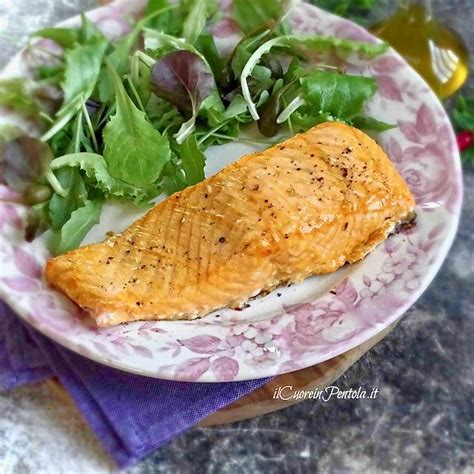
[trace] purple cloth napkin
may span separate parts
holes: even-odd
[[[24,384],[38,381],[55,374],[72,397],[82,414],[112,457],[120,467],[129,466],[155,450],[171,439],[207,416],[266,383],[269,379],[209,384],[166,381],[130,374],[101,365],[76,354],[51,341],[20,320],[5,303],[0,301],[0,389],[8,389]]]

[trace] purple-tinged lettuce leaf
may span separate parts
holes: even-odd
[[[2,180],[11,188],[19,192],[24,192],[32,185],[36,183],[45,173],[52,158],[52,154],[47,144],[36,138],[25,136],[20,136],[5,143],[0,143],[0,166],[2,170]]]
[[[152,68],[151,81],[151,88],[156,95],[166,100],[175,106],[188,118],[176,135],[176,139],[179,145],[194,131],[196,118],[203,104],[208,111],[210,106],[220,108],[222,105],[213,74],[207,64],[199,55],[187,50],[181,50],[172,52],[159,59]]]

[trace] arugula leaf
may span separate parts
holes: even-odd
[[[204,170],[205,162],[205,156],[199,148],[195,134],[192,134],[186,138],[182,144],[175,144],[172,149],[176,152],[180,159],[182,168],[186,178],[187,186],[196,184],[205,178]]]
[[[67,192],[65,197],[60,196],[57,192],[53,193],[49,203],[49,215],[52,229],[56,230],[60,230],[69,219],[74,211],[83,205],[87,198],[87,190],[84,181],[77,169],[61,169],[56,172],[56,177],[61,185]]]
[[[377,90],[377,85],[375,79],[367,77],[358,76],[325,71],[314,71],[301,79],[303,94],[306,104],[315,110],[324,113],[326,113],[338,118],[351,118],[355,116],[360,112],[365,101],[374,95]]]
[[[170,158],[170,151],[168,139],[160,134],[147,120],[145,114],[137,108],[127,94],[119,77],[111,65],[107,63],[108,70],[111,75],[115,89],[117,110],[105,127],[103,134],[103,138],[105,146],[104,155],[110,174],[114,177],[135,186],[142,187],[156,182],[160,176],[164,165]]]
[[[396,127],[370,117],[358,116],[365,101],[374,95],[377,89],[376,81],[372,78],[343,74],[335,72],[321,71],[316,70],[300,77],[301,91],[287,106],[279,115],[276,122],[281,123],[291,119],[292,124],[299,131],[306,130],[319,123],[330,120],[336,120],[348,123],[365,130],[380,132]]]
[[[236,78],[240,76],[245,66],[255,51],[263,44],[267,41],[270,32],[267,28],[263,28],[255,33],[243,39],[237,44],[228,60],[230,63],[233,74]],[[258,67],[256,63],[255,67]]]
[[[244,98],[240,94],[236,94],[232,100],[223,114],[224,119],[238,118],[240,120],[244,122],[249,122],[252,120],[248,113],[247,106]]]
[[[193,45],[203,30],[205,26],[207,18],[217,9],[217,3],[213,0],[191,0],[193,1],[183,2],[188,4],[188,12],[183,24],[183,35],[186,41]]]
[[[34,37],[39,37],[52,40],[60,46],[66,49],[69,49],[73,47],[75,43],[77,43],[79,39],[79,32],[77,29],[67,28],[52,27],[38,30],[31,35]]]
[[[367,116],[357,116],[352,119],[352,124],[356,127],[362,130],[367,131],[381,132],[389,130],[397,127],[397,125],[389,124]]]
[[[159,58],[172,51],[179,50],[186,50],[198,53],[198,52],[194,46],[187,43],[181,38],[176,37],[160,31],[152,30],[148,28],[143,28],[143,34],[145,50],[153,52],[153,58]]]
[[[56,255],[64,253],[79,246],[91,228],[99,222],[102,208],[102,200],[87,200],[82,207],[76,209],[62,227],[59,232],[54,233],[50,245],[50,250]]]
[[[47,141],[52,137],[68,123],[92,94],[94,90],[100,74],[102,61],[108,44],[107,39],[100,33],[96,33],[88,25],[81,34],[89,43],[82,45],[76,45],[73,49],[66,51],[65,58],[66,63],[62,87],[64,94],[64,100],[63,105],[56,115],[57,119],[41,138],[42,140]]]
[[[202,101],[201,105],[198,112],[199,116],[207,118],[208,125],[213,127],[221,123],[225,109],[219,94],[216,90],[212,94]]]
[[[163,134],[166,133],[176,133],[178,130],[185,120],[176,107],[171,104],[167,101],[153,94],[152,93],[146,107],[146,113],[154,128]]]
[[[135,99],[134,101],[137,106],[143,110],[145,105],[149,101],[151,94],[150,79],[151,81],[151,71],[149,67],[138,60],[138,64],[134,65],[130,75],[126,75],[129,87],[132,91],[133,96]]]
[[[336,56],[346,57],[353,53],[357,53],[369,59],[384,52],[387,47],[384,43],[366,43],[331,37],[326,37],[303,35],[284,35],[268,40],[256,49],[248,60],[243,69],[240,78],[243,95],[247,103],[251,115],[254,120],[258,120],[259,116],[249,88],[248,79],[264,55],[268,53],[272,48],[281,48],[290,54],[299,54],[304,55],[311,52],[326,53],[334,52]]]
[[[179,164],[179,160],[173,152],[172,155],[172,159],[168,162],[166,164],[164,168],[163,174],[162,189],[168,196],[183,189],[186,188],[187,185],[182,167]]]
[[[147,8],[144,13],[144,17],[146,20],[145,24],[149,28],[164,32],[170,35],[178,35],[181,31],[183,21],[180,9],[169,10],[158,16],[155,15],[156,12],[171,6],[169,0],[148,0]]]
[[[66,105],[81,96],[84,101],[88,99],[92,93],[100,73],[101,64],[107,45],[107,41],[101,38],[91,40],[87,45],[80,45],[69,51],[65,55],[66,67],[64,81],[62,85],[64,96],[64,102]]]
[[[234,0],[232,13],[234,18],[241,29],[246,33],[254,30],[271,19],[277,21],[282,15],[282,3],[278,0]]]
[[[107,39],[97,26],[83,13],[81,13],[81,25],[78,31],[78,42],[81,44],[85,44],[98,41],[107,42]]]
[[[220,55],[218,51],[215,43],[214,38],[210,33],[205,32],[200,35],[195,43],[196,48],[206,59],[214,75],[218,84],[222,82],[223,78],[225,63],[223,59]]]
[[[319,113],[312,113],[308,111],[303,112],[300,110],[298,110],[292,114],[290,119],[294,132],[304,132],[316,125],[322,123],[330,121],[334,121],[334,119],[331,115],[327,114]]]
[[[156,8],[148,10],[143,18],[137,22],[131,31],[126,35],[117,41],[112,52],[107,57],[108,61],[114,66],[118,75],[122,76],[127,73],[129,66],[129,56],[131,51],[136,46],[140,34],[145,25],[150,21],[160,17],[176,7],[171,5],[166,1],[159,1],[155,6]],[[109,102],[114,94],[114,88],[109,74],[104,71],[100,78],[99,87],[98,85],[100,102]]]
[[[330,36],[306,35],[288,35],[286,40],[289,46],[297,52],[303,55],[307,55],[313,52],[320,52],[335,53],[341,59],[345,59],[356,53],[366,59],[372,59],[386,52],[389,47],[387,43],[380,42],[378,43],[371,43],[351,40],[343,38],[338,38]],[[286,41],[282,40],[283,44]]]

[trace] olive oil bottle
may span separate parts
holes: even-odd
[[[440,23],[433,14],[430,1],[400,0],[401,6],[391,17],[372,26],[371,30],[374,34],[387,42],[403,56],[409,63],[427,82],[440,98],[446,98],[460,88],[468,76],[469,64],[468,52],[462,40],[457,33]]]

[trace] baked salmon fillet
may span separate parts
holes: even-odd
[[[412,215],[415,202],[407,186],[389,159],[376,142],[359,130],[343,124],[333,122],[322,124],[264,151],[245,156],[217,174],[162,201],[124,231],[100,243],[86,246],[49,260],[45,270],[46,279],[88,312],[101,327],[130,321],[192,319],[226,306],[236,307],[255,295],[272,289],[283,283],[300,282],[311,275],[333,272],[345,264],[360,260],[393,231],[395,226]]]

